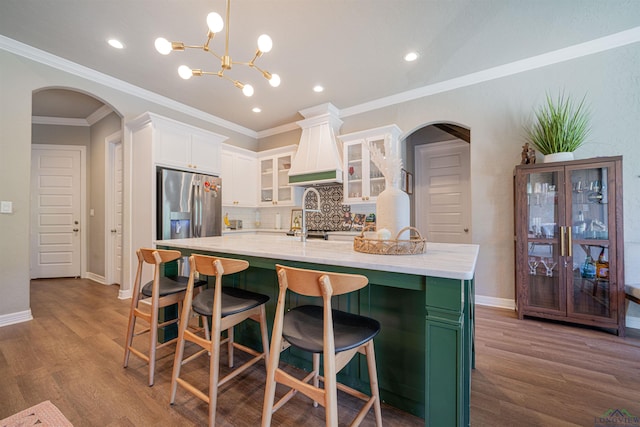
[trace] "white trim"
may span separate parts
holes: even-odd
[[[108,285],[108,284],[105,279],[106,278],[95,273],[87,272],[85,278],[96,282],[104,285]]]
[[[114,264],[113,253],[113,239],[110,231],[113,226],[112,221],[114,217],[113,209],[114,205],[113,193],[114,191],[113,184],[114,180],[115,150],[116,146],[120,144],[122,148],[122,163],[124,167],[124,152],[123,135],[122,131],[118,131],[105,138],[105,168],[106,174],[104,182],[105,186],[105,227],[104,231],[105,247],[105,279],[105,284],[122,283],[123,277],[117,279],[113,277]],[[124,175],[122,178],[124,183]],[[123,253],[120,257],[124,257]]]
[[[124,290],[121,288],[118,294],[118,299],[130,299],[132,296],[132,289]]]
[[[528,58],[494,67],[412,90],[403,92],[387,97],[340,110],[340,118],[347,117],[437,94],[485,82],[560,63],[634,43],[640,42],[640,26],[607,36]]]
[[[514,310],[516,309],[515,300],[509,299],[491,297],[483,296],[476,296],[475,301],[476,305],[480,306],[484,306]],[[627,315],[625,321],[625,328],[637,329],[640,330],[640,317],[636,317]]]
[[[625,320],[625,324],[626,328],[629,328],[636,329],[640,330],[640,318],[638,317],[631,316],[627,315]]]
[[[32,124],[47,125],[73,126],[84,127],[90,126],[89,122],[85,119],[79,118],[64,118],[58,117],[36,116],[32,116]]]
[[[89,125],[90,126],[98,122],[113,112],[114,112],[112,108],[107,105],[103,105],[87,117],[86,119]]]
[[[635,27],[630,29],[592,40],[532,57],[429,85],[340,110],[339,118],[343,118],[367,112],[389,106],[465,87],[564,62],[635,43],[640,42],[640,27]],[[9,52],[113,88],[120,91],[195,117],[256,139],[290,131],[298,128],[294,122],[258,132],[236,124],[123,81],[48,53],[4,36],[0,35],[0,48]]]
[[[113,112],[113,109],[107,105],[103,105],[86,118],[69,118],[59,117],[37,116],[32,116],[32,124],[49,125],[74,126],[85,127],[89,127],[98,122]]]
[[[516,306],[515,304],[515,300],[511,299],[500,298],[484,296],[476,296],[475,301],[476,305],[485,306],[515,310]]]
[[[79,145],[66,145],[44,144],[31,144],[32,152],[34,149],[43,150],[80,151],[80,193],[81,197],[80,206],[80,214],[81,222],[80,227],[82,231],[81,235],[80,260],[80,277],[85,278],[86,274],[88,252],[87,247],[89,227],[89,220],[86,207],[87,195],[87,179],[86,156],[86,147]],[[34,249],[30,247],[30,253]]]
[[[33,320],[33,317],[30,309],[20,312],[12,313],[4,315],[0,315],[0,327],[2,327],[24,322],[28,321]]]
[[[4,36],[0,34],[0,49],[69,73],[96,83],[101,84],[127,94],[164,106],[191,116],[245,135],[257,139],[257,133],[250,129],[210,114],[163,96],[100,72],[59,57]]]

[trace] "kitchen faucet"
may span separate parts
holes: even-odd
[[[320,208],[321,202],[320,194],[316,188],[310,187],[304,191],[302,198],[302,214],[301,237],[301,242],[306,242],[307,235],[306,214],[308,212],[321,212]],[[315,192],[317,199],[317,209],[306,209],[306,198],[309,192]]]

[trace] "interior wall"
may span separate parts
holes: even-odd
[[[640,153],[635,147],[640,128],[640,103],[636,89],[640,80],[640,45],[630,45],[594,55],[438,94],[359,115],[344,117],[343,132],[352,132],[392,123],[397,124],[403,131],[403,137],[426,124],[437,122],[463,123],[472,130],[471,158],[472,228],[472,241],[480,245],[480,254],[476,272],[476,291],[479,296],[486,297],[495,303],[508,303],[514,299],[514,287],[513,210],[512,179],[514,167],[520,162],[520,154],[524,139],[523,125],[531,119],[533,110],[544,101],[546,92],[556,94],[561,90],[580,99],[585,93],[592,110],[592,131],[588,143],[575,152],[576,158],[616,155],[624,155],[624,223],[626,244],[640,242],[640,223],[634,219],[640,207],[640,189],[639,176],[635,167],[640,160]],[[625,255],[626,280],[640,281],[629,267],[636,261]]]
[[[407,134],[427,123],[442,121],[463,123],[473,130],[471,154],[473,242],[481,245],[476,277],[477,295],[498,300],[513,300],[513,211],[512,180],[513,168],[519,163],[524,134],[521,127],[535,107],[544,101],[545,92],[556,93],[562,89],[578,98],[585,94],[593,110],[591,142],[575,152],[577,158],[623,154],[625,246],[640,243],[640,223],[635,219],[640,207],[640,186],[636,165],[640,163],[640,151],[636,149],[636,139],[640,132],[640,102],[637,89],[640,78],[640,44],[632,44],[585,57],[371,111],[343,118],[342,134],[396,123]],[[31,128],[31,95],[33,90],[48,86],[74,87],[103,99],[123,114],[125,121],[150,111],[229,136],[235,142],[251,138],[155,104],[135,96],[14,55],[5,51],[0,52],[0,199],[14,202],[14,214],[0,215],[1,241],[0,282],[4,297],[0,301],[0,316],[29,311],[29,183]],[[636,261],[625,256],[625,269],[628,281],[640,281],[628,267]],[[129,141],[125,139],[125,157]],[[125,167],[133,167],[125,161]]]
[[[87,211],[89,215],[87,227],[89,234],[87,272],[104,279],[105,275],[105,263],[106,259],[105,248],[105,239],[107,228],[107,222],[105,217],[106,209],[105,201],[107,196],[105,192],[106,184],[106,154],[105,139],[110,135],[122,129],[122,122],[119,116],[113,112],[90,127],[90,151],[89,158],[90,168],[88,172],[89,177],[88,190],[88,204]]]

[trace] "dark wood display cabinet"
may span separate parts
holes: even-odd
[[[546,318],[609,329],[624,336],[625,324],[623,253],[622,156],[616,156],[545,164],[519,165],[515,168],[515,241],[516,297],[518,315],[521,320],[525,316]]]

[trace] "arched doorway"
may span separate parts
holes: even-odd
[[[415,183],[412,198],[412,222],[429,241],[447,243],[471,243],[470,151],[470,132],[468,128],[452,123],[434,123],[419,128],[406,137],[406,148],[407,164],[413,166]]]
[[[115,146],[121,145],[122,118],[113,108],[93,95],[70,88],[50,87],[34,91],[32,97],[32,160],[32,180],[31,263],[32,277],[86,277],[105,284],[121,283],[121,276],[109,274],[115,268],[107,261],[122,259],[109,252],[109,246],[122,247],[110,241],[121,237],[122,226],[112,237],[114,206],[122,206],[117,197],[110,201],[115,157],[109,155]],[[58,170],[56,178],[51,178],[51,162],[58,162],[70,168]],[[72,165],[70,153],[81,153],[77,165]],[[42,213],[50,214],[47,223],[51,227],[42,227]],[[71,179],[75,167],[82,171],[79,179]],[[48,268],[56,264],[65,268]],[[59,198],[58,193],[65,195]]]

